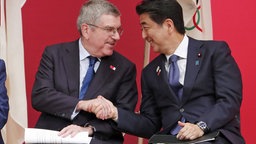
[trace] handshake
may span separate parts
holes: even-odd
[[[107,119],[112,119],[117,122],[118,116],[117,108],[112,104],[112,102],[104,98],[103,96],[99,95],[97,98],[89,100],[83,100],[79,101],[76,107],[76,110],[79,111],[86,111],[92,113],[94,113],[98,119],[106,120]],[[72,138],[80,132],[84,131],[88,132],[89,136],[91,136],[93,135],[95,131],[93,126],[89,125],[85,127],[83,127],[73,124],[70,125],[62,129],[57,135],[63,138],[64,138],[70,135],[71,137]]]
[[[81,100],[77,105],[76,109],[79,110],[88,111],[86,112],[94,113],[98,119],[106,120],[107,119],[112,119],[116,121],[118,118],[118,114],[117,109],[113,104],[112,102],[104,98],[103,96],[99,95],[97,98],[89,100]]]

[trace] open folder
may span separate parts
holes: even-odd
[[[26,144],[35,143],[49,143],[53,144],[64,143],[76,144],[74,143],[85,144],[89,144],[91,140],[91,137],[88,137],[88,132],[81,132],[79,133],[75,136],[71,138],[70,136],[63,138],[59,136],[58,135],[59,131],[50,130],[33,128],[25,128],[25,133],[24,140]]]
[[[201,137],[194,140],[186,141],[182,141],[177,139],[176,136],[170,135],[156,134],[152,136],[149,140],[149,144],[195,144],[203,142],[211,141],[216,140],[214,139],[218,136],[219,132],[217,131],[215,132],[213,132],[205,135]]]

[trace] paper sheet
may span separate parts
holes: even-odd
[[[88,132],[81,132],[77,134],[77,135],[72,138],[70,136],[63,138],[59,136],[58,135],[59,131],[49,130],[44,129],[30,128],[25,128],[25,142],[26,144],[33,143],[57,143],[70,143],[89,144],[91,140],[91,137],[88,137]]]

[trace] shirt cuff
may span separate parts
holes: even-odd
[[[80,111],[77,111],[76,108],[75,108],[71,116],[71,120],[72,120],[78,115]]]

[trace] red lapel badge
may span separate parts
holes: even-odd
[[[110,70],[111,68],[114,72],[116,69],[116,67],[112,65],[110,65]]]
[[[157,75],[159,76],[161,72],[160,66],[157,66],[156,71]]]

